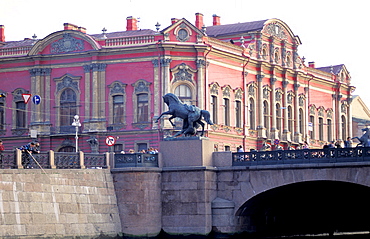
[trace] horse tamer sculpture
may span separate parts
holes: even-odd
[[[174,137],[178,136],[182,134],[185,136],[190,136],[195,135],[197,131],[196,129],[200,126],[202,126],[202,130],[201,135],[202,137],[204,134],[204,128],[205,124],[202,121],[202,117],[208,124],[213,125],[212,121],[210,119],[210,114],[208,111],[199,109],[197,106],[191,105],[183,104],[179,98],[174,94],[168,93],[162,97],[169,108],[169,110],[163,113],[155,120],[156,124],[163,115],[172,115],[169,119],[172,126],[176,126],[171,120],[177,117],[183,119],[183,125],[182,130],[174,135]]]
[[[356,139],[360,141],[360,143],[358,143],[356,147],[362,146],[363,147],[369,147],[370,145],[370,141],[369,143],[370,137],[370,129],[368,128],[364,128],[363,130],[362,128],[363,134],[361,137],[354,137],[351,139]]]

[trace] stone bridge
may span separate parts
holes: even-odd
[[[0,179],[0,237],[20,238],[68,236],[93,238],[102,235],[115,235],[154,236],[163,231],[170,234],[198,234],[205,235],[213,232],[229,234],[240,233],[250,233],[271,236],[301,234],[342,233],[369,233],[369,223],[367,217],[370,212],[370,148],[289,151],[248,153],[213,152],[213,141],[205,140],[178,140],[161,142],[161,153],[155,158],[151,155],[121,155],[117,158],[109,154],[99,157],[80,154],[75,157],[49,152],[49,158],[40,154],[40,164],[50,166],[42,171],[38,169],[22,169],[20,155],[16,156],[18,168],[1,169]],[[76,167],[69,168],[71,160],[78,162]],[[13,163],[14,156],[4,157]]]
[[[190,140],[186,141],[163,141],[161,145],[162,159],[160,168],[112,169],[115,182],[122,182],[116,190],[121,216],[122,228],[125,233],[136,235],[148,235],[158,233],[161,229],[170,234],[186,234],[190,233],[205,234],[215,231],[221,233],[245,232],[272,235],[311,234],[369,231],[369,221],[365,220],[370,211],[370,156],[367,148],[342,150],[352,150],[353,158],[348,158],[349,153],[340,157],[340,152],[330,150],[318,158],[315,150],[301,152],[306,161],[299,159],[299,152],[284,151],[285,154],[294,153],[295,157],[289,163],[286,156],[282,161],[272,159],[266,156],[275,152],[262,152],[257,157],[271,160],[267,161],[252,162],[245,158],[253,156],[248,153],[238,154],[227,152],[213,152],[213,142],[206,140]],[[311,156],[306,152],[312,152]]]

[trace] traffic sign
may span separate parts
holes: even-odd
[[[31,94],[22,94],[23,99],[25,104],[27,104],[29,101],[31,97]]]
[[[33,103],[36,105],[40,104],[41,100],[41,97],[38,95],[34,95],[32,98]]]
[[[115,145],[115,141],[116,141],[115,137],[111,136],[107,136],[106,140],[105,141],[105,142],[107,146],[111,146]]]

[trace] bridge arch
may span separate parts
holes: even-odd
[[[237,231],[247,232],[272,236],[305,234],[315,234],[339,232],[358,232],[365,231],[369,232],[370,228],[368,224],[367,216],[370,212],[370,187],[356,183],[343,181],[325,180],[313,180],[309,181],[296,182],[280,186],[261,192],[250,198],[246,202],[240,206],[236,212],[236,225]]]

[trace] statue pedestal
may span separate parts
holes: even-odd
[[[205,166],[213,166],[212,158],[212,154],[214,150],[214,142],[207,139],[209,138],[189,137],[180,137],[178,138],[174,138],[168,139],[160,142],[160,149],[162,156],[163,163],[163,167]]]

